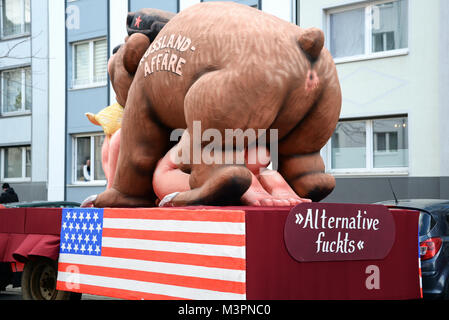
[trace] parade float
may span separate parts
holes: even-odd
[[[176,15],[158,10],[146,9],[128,15],[126,23],[128,37],[109,59],[108,71],[118,102],[96,113],[85,114],[91,122],[102,127],[106,136],[102,151],[102,165],[108,181],[106,190],[85,200],[81,208],[57,209],[0,209],[0,258],[5,266],[24,266],[21,281],[24,299],[74,299],[82,293],[128,299],[274,300],[321,299],[421,299],[418,229],[419,212],[387,208],[381,205],[320,203],[335,188],[335,179],[326,173],[320,151],[334,131],[340,115],[341,91],[333,59],[324,46],[324,33],[316,28],[304,29],[253,8],[233,3],[212,2],[194,5]]]

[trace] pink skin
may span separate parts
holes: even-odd
[[[251,172],[253,177],[251,186],[241,198],[242,202],[247,205],[256,206],[294,206],[300,203],[307,202],[311,202],[311,200],[300,198],[277,171],[271,170],[266,168],[271,161],[269,151],[263,147],[259,147],[255,148],[251,148],[247,151],[246,158],[246,165]]]
[[[119,152],[120,146],[120,138],[121,134],[120,133],[121,129],[119,129],[111,136],[106,136],[102,148],[102,163],[104,172],[108,181],[107,188],[108,189],[112,187],[116,171]]]
[[[256,206],[260,204],[262,206],[294,206],[300,203],[312,201],[310,199],[300,198],[277,171],[266,169],[258,175],[254,176],[252,185],[259,184],[268,196],[260,193],[256,194],[251,194],[251,188],[243,195],[243,199],[246,204]]]
[[[269,154],[267,150],[259,147],[261,153],[265,152],[264,156],[257,158],[257,148],[251,149],[246,155],[246,166],[251,170],[253,179],[250,187],[241,199],[245,205],[258,206],[293,206],[303,202],[311,202],[311,200],[300,198],[291,188],[277,171],[266,169],[270,162]],[[158,163],[153,178],[153,187],[155,192],[159,199],[163,199],[167,195],[176,192],[181,192],[190,190],[189,181],[189,174],[182,172],[172,160],[171,156],[177,150],[174,146]]]
[[[159,161],[156,167],[153,177],[153,188],[155,193],[159,199],[163,199],[167,195],[176,192],[182,192],[190,190],[190,186],[189,181],[190,175],[181,171],[174,162],[172,158],[176,151],[176,145]]]

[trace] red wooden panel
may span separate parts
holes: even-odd
[[[0,233],[23,233],[25,224],[25,208],[15,208],[5,209],[1,208],[0,211]]]
[[[392,249],[384,260],[311,262],[298,262],[291,257],[285,248],[284,239],[284,226],[289,210],[272,209],[261,211],[247,211],[246,217],[247,283],[247,299],[314,299],[420,299],[418,241],[418,212],[392,211],[396,227],[396,238]],[[366,281],[371,273],[367,273],[367,267],[375,265],[379,268],[380,282],[380,289],[367,289]]]
[[[62,213],[62,208],[26,208],[25,233],[30,234],[37,234],[58,235],[60,234]]]

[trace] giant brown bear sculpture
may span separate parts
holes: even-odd
[[[157,163],[173,145],[170,140],[170,133],[177,128],[187,128],[179,144],[188,147],[192,156],[198,148],[205,149],[206,143],[195,141],[194,122],[199,121],[202,130],[217,129],[225,141],[225,129],[273,129],[278,131],[279,172],[299,196],[317,201],[327,196],[335,186],[335,178],[324,173],[324,165],[319,152],[334,131],[339,117],[341,105],[341,92],[334,61],[324,46],[323,32],[315,28],[304,29],[248,6],[224,2],[211,2],[194,5],[176,15],[164,26],[140,60],[141,54],[129,54],[126,44],[117,53],[123,55],[123,63],[113,72],[129,74],[130,91],[121,90],[120,84],[114,87],[119,100],[126,101],[121,133],[120,153],[113,186],[98,196],[94,202],[95,207],[125,207],[154,206],[156,196],[152,187],[152,178]],[[189,173],[191,190],[179,193],[171,202],[175,205],[216,205],[237,204],[251,183],[251,174],[245,166],[236,162],[197,163],[190,158],[181,165],[182,170]],[[245,150],[230,148],[230,152],[236,157]]]

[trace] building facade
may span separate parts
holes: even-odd
[[[327,171],[336,176],[337,186],[334,192],[327,198],[326,202],[370,202],[393,199],[392,188],[399,198],[449,198],[449,181],[448,134],[449,106],[447,98],[449,85],[448,40],[449,25],[446,18],[449,8],[449,2],[442,0],[432,1],[432,5],[427,1],[395,0],[379,1],[320,0],[316,1],[298,1],[299,22],[302,27],[318,27],[324,30],[326,35],[326,46],[333,55],[337,68],[342,89],[343,102],[340,122],[332,138],[322,152]]]
[[[0,107],[0,183],[8,182],[17,192],[20,200],[47,200],[48,158],[48,71],[48,20],[40,18],[48,15],[48,1],[12,0],[1,0],[0,5],[0,90],[1,94]]]

